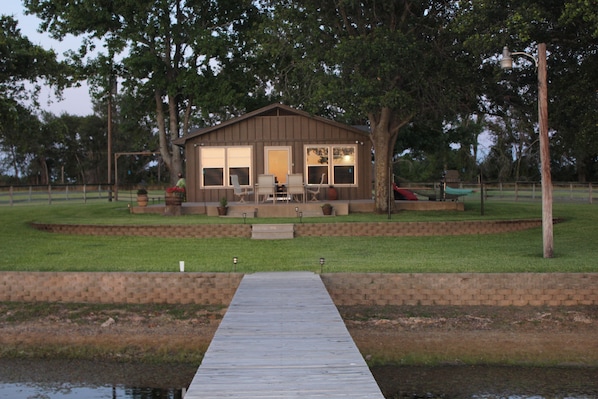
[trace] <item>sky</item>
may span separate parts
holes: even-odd
[[[69,37],[62,42],[52,39],[48,33],[39,33],[37,30],[41,21],[36,16],[24,15],[24,8],[21,0],[1,0],[0,11],[1,14],[13,16],[18,22],[18,27],[21,31],[22,35],[27,37],[32,43],[40,46],[46,49],[54,49],[60,59],[64,59],[63,53],[68,50],[78,48],[80,44],[80,40],[74,36]],[[63,93],[63,101],[59,101],[52,93],[51,88],[43,88],[39,100],[41,109],[59,115],[63,113],[67,113],[73,115],[85,116],[93,113],[91,99],[87,85],[83,84],[81,88],[76,88],[66,89]]]

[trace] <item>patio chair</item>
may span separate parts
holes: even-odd
[[[256,202],[259,202],[259,197],[263,196],[263,202],[265,202],[267,198],[271,195],[274,201],[276,201],[276,188],[275,179],[274,175],[269,175],[259,174],[258,177],[256,188],[255,187]]]
[[[309,188],[311,187],[307,186],[306,191],[311,194],[311,201],[319,201],[318,199],[318,195],[320,191],[324,181],[326,174],[327,173],[322,173],[321,180],[319,184],[318,186],[317,184],[317,189]]]
[[[305,188],[303,182],[303,174],[288,174],[287,177],[287,198],[299,202],[298,197],[301,196],[302,202],[305,202]]]
[[[244,204],[245,200],[245,196],[249,196],[255,192],[249,188],[246,187],[244,188],[240,186],[238,175],[231,175],[230,177],[233,185],[234,191],[234,195],[239,197],[239,202]]]

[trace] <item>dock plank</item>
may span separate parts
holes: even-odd
[[[250,274],[244,277],[224,317],[186,394],[184,399],[253,398],[311,398],[384,399],[382,394],[365,362],[352,339],[319,276],[308,272],[274,272]]]

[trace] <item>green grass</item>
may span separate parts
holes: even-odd
[[[402,273],[427,272],[598,272],[596,238],[598,234],[598,207],[587,204],[554,204],[553,215],[565,221],[554,226],[554,259],[542,259],[542,236],[540,228],[509,234],[431,237],[309,237],[273,241],[236,238],[194,239],[168,238],[73,236],[39,232],[29,227],[28,222],[88,224],[133,224],[156,225],[209,223],[242,223],[243,219],[208,217],[201,215],[168,218],[161,215],[132,215],[128,211],[126,202],[110,203],[93,203],[84,204],[61,204],[37,206],[0,207],[0,240],[1,244],[0,271],[178,271],[178,261],[184,260],[188,272],[229,272],[233,270],[232,257],[237,256],[239,260],[236,270],[240,272],[302,270],[320,271],[319,258],[325,257],[324,272],[393,272]],[[488,202],[485,207],[485,216],[480,215],[479,203],[466,203],[466,212],[403,212],[392,216],[390,222],[530,218],[541,218],[540,203]],[[304,222],[326,223],[335,222],[389,221],[386,215],[354,214],[335,218],[304,218]],[[251,219],[248,223],[288,223],[290,219]]]

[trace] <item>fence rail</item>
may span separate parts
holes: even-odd
[[[483,187],[484,196],[485,200],[524,201],[541,201],[541,184],[538,182],[484,182]],[[553,202],[567,202],[592,203],[598,199],[598,190],[593,190],[594,184],[590,183],[553,182]],[[436,198],[441,198],[441,183],[426,183],[410,182],[401,184],[401,188],[412,189],[416,194],[423,193],[435,194]],[[480,184],[468,183],[451,183],[447,185],[453,188],[471,189],[475,191],[478,197],[481,192],[481,188]]]
[[[484,183],[484,194],[486,199],[491,200],[530,201],[541,201],[541,184],[534,182],[516,182],[512,183]],[[594,191],[592,183],[578,183],[558,182],[553,184],[553,202],[561,202],[594,203],[598,198],[598,192]]]
[[[108,184],[67,185],[61,184],[56,185],[39,185],[17,186],[0,186],[0,205],[34,205],[60,203],[86,203],[90,201],[102,201],[115,200],[132,203],[136,201],[136,189],[127,187],[121,187],[118,192],[118,198]],[[150,201],[153,203],[162,202],[164,198],[164,188],[159,188],[155,190],[149,190]]]
[[[108,201],[109,199],[132,203],[136,202],[136,189],[127,187],[119,187],[117,199],[108,184],[89,184],[87,185],[40,185],[18,186],[0,186],[0,206],[5,205],[49,204],[58,203],[86,203],[90,201]],[[509,183],[493,182],[485,182],[483,186],[484,199],[488,201],[541,201],[541,184],[537,182],[513,182]],[[594,183],[587,183],[553,182],[553,202],[593,203],[598,201],[598,190],[593,189]],[[407,189],[415,188],[440,191],[440,183],[423,183],[411,182],[402,186]],[[478,198],[483,189],[479,184],[451,183],[450,187],[471,189],[477,192],[467,197],[473,200],[477,194]],[[150,203],[156,203],[164,202],[164,188],[157,188],[149,190]]]

